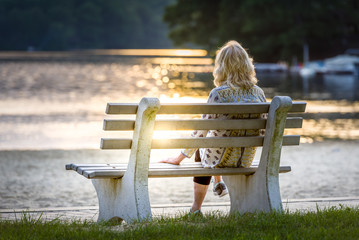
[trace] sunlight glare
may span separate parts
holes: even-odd
[[[167,77],[163,77],[162,81],[165,83],[168,83],[169,82],[169,78]]]
[[[213,63],[213,59],[209,58],[166,58],[162,57],[160,58],[151,58],[150,61],[154,64],[159,64],[163,63],[168,64],[187,65],[212,65]]]
[[[184,56],[203,57],[208,55],[207,51],[202,49],[107,49],[109,50],[103,49],[97,49],[99,50],[94,50],[88,51],[94,54],[101,55],[113,55],[134,56]]]
[[[204,103],[207,101],[207,97],[187,97],[189,96],[180,97],[180,95],[179,93],[175,94],[177,93],[173,94],[173,97],[171,97],[165,94],[161,94],[159,98],[161,103]]]

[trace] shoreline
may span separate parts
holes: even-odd
[[[98,206],[85,206],[81,207],[62,207],[48,208],[26,209],[0,209],[0,220],[10,220],[12,221],[20,219],[25,213],[28,217],[35,218],[41,218],[41,220],[50,221],[56,219],[71,221],[77,220],[82,221],[96,221],[98,214]],[[354,196],[352,197],[317,198],[299,199],[288,199],[282,201],[284,211],[295,212],[299,211],[302,212],[312,212],[327,209],[333,207],[359,207],[359,196]],[[186,213],[191,206],[191,203],[180,203],[178,204],[152,204],[151,206],[153,217],[174,217],[180,214]],[[203,213],[218,212],[224,214],[229,213],[230,207],[230,203],[228,202],[221,203],[215,202],[204,202],[202,209]]]

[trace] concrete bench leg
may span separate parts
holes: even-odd
[[[121,222],[123,220],[129,223],[137,220],[139,221],[144,220],[151,219],[151,211],[150,204],[147,191],[148,191],[147,186],[143,186],[135,185],[134,183],[130,184],[128,178],[124,178],[120,179],[97,179],[91,180],[96,190],[98,198],[99,204],[99,214],[98,221],[108,221],[113,220]],[[142,192],[142,196],[137,195]],[[138,200],[139,197],[142,199],[139,202]]]
[[[110,220],[114,218],[122,219],[129,223],[136,220],[139,221],[151,219],[151,210],[148,191],[148,172],[152,140],[155,118],[156,114],[160,107],[159,99],[153,98],[143,98],[139,104],[136,116],[135,128],[132,142],[130,158],[126,172],[122,179],[97,179],[93,180],[93,184],[97,192],[99,203],[99,216],[98,221],[105,220]]]
[[[230,212],[237,212],[241,213],[250,212],[261,211],[265,212],[276,211],[282,211],[282,205],[279,187],[278,176],[276,181],[273,177],[270,182],[266,181],[266,180],[264,175],[260,176],[256,174],[248,176],[241,175],[229,176],[222,176],[228,188],[230,196],[231,207]]]
[[[254,175],[244,176],[224,176],[223,178],[229,190],[231,202],[231,212],[237,211],[241,213],[247,212],[262,211],[267,212],[275,210],[278,211],[282,211],[282,204],[280,195],[279,180],[279,173],[280,159],[283,136],[287,113],[293,104],[289,97],[274,97],[271,103],[266,124],[266,132],[260,162],[257,170]]]

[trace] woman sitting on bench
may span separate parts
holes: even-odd
[[[216,57],[214,71],[214,83],[216,87],[211,92],[208,99],[208,103],[252,103],[265,102],[266,99],[262,89],[256,85],[257,81],[252,58],[251,60],[244,48],[237,41],[230,41],[223,46],[219,51]],[[250,147],[234,148],[229,148],[184,149],[177,157],[162,160],[161,162],[179,165],[184,158],[189,158],[195,153],[195,162],[201,162],[203,167],[208,168],[231,167],[250,167],[254,158],[256,147]],[[190,213],[199,213],[209,185],[211,180],[211,175],[204,177],[194,177],[194,201]],[[212,130],[208,131],[194,131],[191,137],[219,137],[242,136],[252,136],[259,135],[259,130]],[[211,119],[215,118],[222,119],[260,118],[260,114],[203,114],[202,119]],[[213,190],[215,195],[223,196],[229,192],[220,176],[214,176],[214,186]]]

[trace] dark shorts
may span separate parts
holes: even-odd
[[[203,185],[209,185],[211,180],[211,176],[205,176],[203,177],[194,177],[193,180],[196,184],[197,183]],[[201,162],[201,160],[199,150],[197,150],[195,154],[195,162]]]

